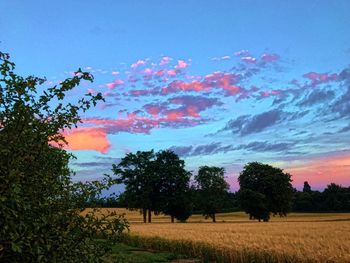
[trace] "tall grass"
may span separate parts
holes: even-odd
[[[312,259],[298,257],[282,253],[268,251],[264,251],[252,249],[241,249],[239,250],[223,248],[219,246],[217,247],[204,242],[196,242],[188,240],[170,240],[158,237],[151,237],[125,234],[122,239],[123,242],[129,245],[149,249],[163,251],[169,251],[178,254],[186,255],[190,257],[200,259],[204,262],[211,262],[224,263],[228,262],[237,263],[248,263],[246,262],[255,263],[275,263],[283,262],[286,263],[314,263],[319,261]]]
[[[281,221],[277,222],[260,223],[256,222],[234,223],[197,223],[177,224],[165,223],[143,224],[131,224],[131,234],[143,237],[155,238],[157,237],[167,241],[175,245],[184,242],[195,249],[197,249],[197,243],[202,247],[205,243],[205,249],[200,253],[205,254],[205,250],[213,252],[216,255],[221,254],[225,254],[225,259],[229,258],[233,260],[223,262],[250,262],[251,255],[260,260],[256,262],[271,262],[342,262],[350,263],[350,221],[330,221],[320,222],[316,221],[298,222],[285,222]],[[240,261],[236,258],[243,258]]]
[[[141,224],[142,216],[136,211],[116,210],[120,212],[126,212],[126,216],[131,222],[131,231],[129,235],[124,235],[123,240],[128,244],[148,249],[163,250],[186,255],[196,258],[201,258],[205,262],[297,262],[329,262],[350,263],[350,213],[336,214],[294,213],[285,218],[272,218],[271,222],[263,222],[249,221],[245,213],[227,213],[218,215],[218,223],[210,223],[198,215],[192,216],[188,223],[170,223],[170,218],[163,216],[154,217],[154,224]]]

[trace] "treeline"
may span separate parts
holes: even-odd
[[[343,187],[334,183],[329,184],[324,190],[323,192],[317,191],[313,191],[310,186],[308,182],[304,182],[304,186],[302,191],[295,191],[292,210],[298,212],[350,212],[350,187]]]
[[[170,216],[172,220],[186,221],[191,214],[202,214],[216,222],[215,214],[222,212],[229,212],[243,210],[253,219],[268,221],[271,215],[286,216],[288,212],[294,211],[299,212],[350,212],[350,189],[332,183],[322,192],[312,190],[309,184],[305,182],[303,191],[298,191],[291,186],[291,175],[278,168],[257,162],[249,163],[243,169],[238,179],[241,190],[234,193],[229,192],[229,186],[224,177],[224,167],[206,166],[199,167],[198,173],[194,175],[185,169],[185,163],[179,156],[170,150],[156,152],[152,151],[140,151],[126,155],[118,165],[114,164],[112,169],[115,176],[115,184],[125,184],[125,191],[118,196],[92,200],[93,205],[103,207],[124,207],[129,209],[138,210],[142,213],[144,222],[152,222],[152,214],[158,214],[162,213]]]
[[[309,190],[305,190],[305,185],[302,191],[294,190],[294,195],[291,212],[350,212],[350,187],[345,187],[332,183],[327,186],[323,191],[312,190],[308,182],[303,183],[309,186]],[[122,193],[118,196],[112,196],[90,200],[87,205],[89,206],[109,208],[128,208],[125,198],[125,194]],[[242,210],[238,197],[237,192],[227,192],[222,206],[217,213],[234,212]],[[193,214],[201,214],[202,212],[198,198],[194,198],[193,203]],[[193,196],[199,196],[195,189],[193,189],[194,192]]]

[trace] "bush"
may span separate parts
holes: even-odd
[[[102,182],[74,183],[71,180],[72,171],[68,168],[68,162],[73,157],[62,148],[65,142],[61,132],[76,125],[81,121],[77,113],[85,111],[102,99],[101,94],[94,95],[88,94],[75,104],[65,102],[65,93],[78,85],[81,80],[92,81],[92,76],[78,69],[74,77],[64,80],[59,85],[43,90],[40,94],[37,87],[46,80],[31,76],[24,78],[14,73],[15,64],[9,61],[9,55],[0,52],[0,207],[0,262],[98,262],[109,246],[108,242],[95,242],[95,238],[106,238],[115,241],[118,236],[128,225],[123,217],[112,214],[98,218],[93,211],[81,217],[81,212],[84,208],[84,204],[98,194],[104,187],[108,186],[109,179],[105,178]]]

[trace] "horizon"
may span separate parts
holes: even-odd
[[[70,145],[66,148],[78,158],[70,164],[76,173],[75,180],[93,180],[110,171],[112,163],[116,163],[128,152],[171,149],[185,160],[187,169],[196,172],[201,165],[224,167],[231,192],[238,189],[237,177],[247,162],[259,161],[278,167],[291,174],[294,188],[302,189],[304,181],[308,181],[313,190],[322,190],[331,182],[350,187],[350,23],[347,12],[350,8],[350,1],[325,2],[319,1],[284,3],[277,1],[258,2],[254,1],[225,1],[200,6],[196,1],[180,1],[170,4],[159,1],[147,2],[129,1],[121,4],[106,0],[104,5],[85,0],[84,5],[67,1],[24,3],[6,0],[0,3],[0,8],[5,11],[0,19],[0,51],[8,53],[16,64],[16,72],[21,75],[47,76],[47,81],[43,87],[51,86],[70,76],[80,67],[94,76],[94,83],[84,82],[70,93],[68,99],[73,101],[84,94],[101,92],[106,100],[82,115],[83,122],[79,128],[64,132]]]

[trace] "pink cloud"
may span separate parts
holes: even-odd
[[[338,75],[335,73],[330,74],[326,73],[322,73],[310,72],[305,74],[304,73],[303,77],[308,79],[311,80],[311,86],[314,87],[317,85],[330,82],[332,81],[336,81],[338,79]],[[306,85],[303,87],[307,87],[310,85]]]
[[[163,66],[168,64],[171,60],[171,58],[167,56],[166,56],[162,57],[162,58],[159,63],[159,66]]]
[[[149,68],[145,68],[147,69],[144,69],[143,73],[146,75],[152,75],[153,74],[153,70]]]
[[[106,84],[107,88],[110,89],[114,89],[115,87],[124,85],[124,81],[119,79],[114,80],[112,83],[110,83]]]
[[[102,153],[106,153],[110,150],[111,145],[107,138],[107,132],[102,128],[77,128],[65,133],[64,131],[63,135],[68,143],[64,148],[71,150],[92,150],[97,151]]]
[[[188,63],[183,60],[178,60],[177,65],[174,67],[177,69],[184,69],[188,67],[189,65]]]
[[[132,64],[131,67],[133,69],[135,69],[142,65],[143,65],[147,62],[144,60],[138,60],[138,61]]]
[[[111,74],[114,75],[119,75],[121,73],[117,71],[112,71]]]
[[[261,56],[262,61],[267,62],[265,63],[272,62],[273,62],[279,59],[279,55],[275,54],[271,54],[265,53]]]
[[[170,70],[168,70],[167,73],[169,76],[176,76],[177,73],[176,70],[172,69]]]

